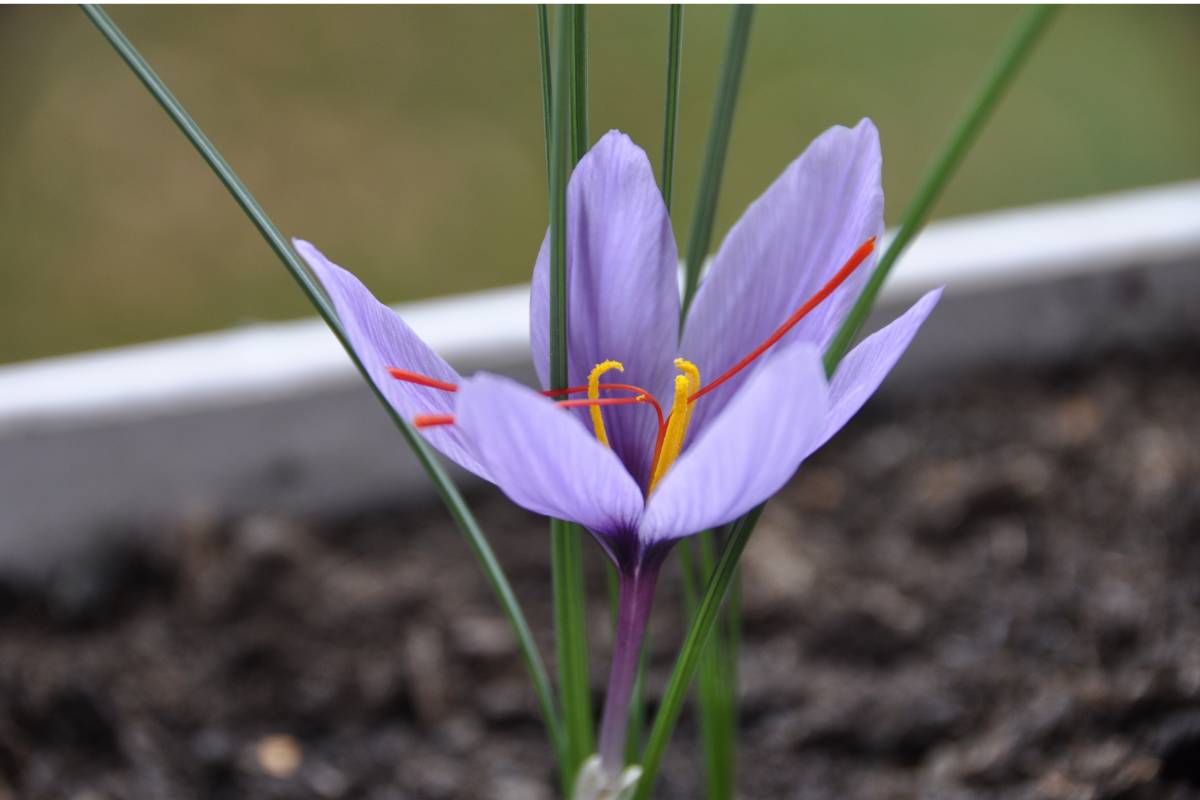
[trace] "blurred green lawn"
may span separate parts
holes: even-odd
[[[311,239],[390,302],[525,281],[545,226],[545,177],[534,13],[527,7],[176,7],[116,7],[110,10],[287,233]],[[312,313],[289,278],[195,153],[79,11],[72,7],[0,8],[0,243],[0,363]],[[1200,12],[1194,7],[1070,7],[1060,16],[937,209],[943,216],[1200,177]],[[1021,11],[1011,7],[762,7],[756,15],[718,218],[720,232],[824,127],[870,115],[883,133],[889,224],[894,222],[921,172]],[[609,128],[624,129],[659,163],[666,13],[661,7],[594,7],[591,12],[591,138]],[[686,14],[675,221],[686,230],[724,36],[728,9],[698,6]]]

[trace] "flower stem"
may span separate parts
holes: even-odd
[[[637,678],[642,643],[651,607],[659,570],[659,563],[641,563],[631,570],[621,569],[620,577],[617,626],[615,630],[611,670],[600,729],[598,750],[603,767],[612,776],[620,774],[625,764],[625,743],[628,726],[630,703]]]
[[[653,722],[641,763],[643,773],[634,796],[636,800],[648,800],[675,724],[681,711],[692,679],[718,617],[725,593],[737,569],[738,562],[750,535],[764,507],[760,505],[745,515],[731,527],[729,536],[690,625]]]

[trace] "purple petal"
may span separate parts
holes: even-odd
[[[569,384],[585,384],[590,370],[599,362],[611,359],[624,363],[625,373],[612,373],[604,380],[638,385],[657,395],[670,389],[678,339],[679,297],[677,278],[678,260],[670,220],[646,155],[626,135],[611,130],[587,153],[574,170],[567,191],[567,264],[569,364]],[[646,415],[605,411],[607,431],[615,451],[640,482],[648,476],[657,430],[654,420]],[[548,388],[549,237],[547,233],[535,266],[531,294],[531,354],[543,386]]]
[[[877,130],[866,118],[853,129],[835,126],[818,137],[746,211],[727,235],[697,293],[683,335],[681,354],[696,363],[707,381],[719,376],[765,339],[834,275],[864,241],[883,232],[883,197],[880,180],[881,157]],[[877,254],[872,254],[840,288],[791,331],[784,341],[809,342],[823,350],[874,265]],[[702,426],[719,412],[725,401],[712,403],[692,422]],[[744,373],[733,380],[735,386],[746,379]]]
[[[388,366],[405,369],[447,382],[458,383],[462,380],[457,372],[423,342],[395,312],[377,300],[354,275],[329,261],[314,245],[294,238],[293,245],[315,274],[328,295],[354,349],[374,384],[402,418],[409,419],[419,414],[446,414],[454,412],[455,394],[396,380],[387,371]],[[443,454],[464,468],[485,478],[490,477],[464,444],[461,432],[450,426],[422,430],[426,439]]]
[[[715,419],[684,452],[649,499],[638,535],[646,544],[685,536],[729,521],[757,505],[779,490],[819,441],[828,407],[828,391],[819,352],[811,344],[789,345],[771,354]]]
[[[830,406],[820,443],[822,444],[836,433],[853,417],[876,390],[901,357],[940,298],[943,289],[939,288],[928,293],[897,319],[865,339],[846,356],[837,369],[830,384]]]
[[[574,415],[555,406],[554,402],[511,380],[481,373],[466,381],[460,389],[457,406],[456,427],[460,429],[491,477],[513,502],[530,510],[579,523],[598,534],[617,535],[635,531],[644,505],[642,493],[614,453],[599,443]],[[632,413],[648,413],[645,409],[631,408]]]

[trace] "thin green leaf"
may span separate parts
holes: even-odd
[[[487,539],[452,481],[439,464],[424,441],[403,418],[399,416],[370,379],[364,366],[351,346],[336,314],[321,290],[280,232],[219,152],[163,82],[102,8],[97,5],[83,5],[82,9],[209,165],[265,239],[339,341],[352,361],[400,431],[434,484],[458,526],[476,555],[515,634],[538,701],[551,743],[556,753],[565,752],[565,742],[548,676],[521,608]]]
[[[661,167],[661,184],[663,199],[669,213],[671,208],[674,179],[674,170],[678,113],[679,83],[682,43],[683,6],[679,4],[671,4],[668,10],[668,36],[663,149]]]
[[[724,165],[730,139],[735,108],[751,25],[753,6],[739,5],[733,9],[720,80],[710,125],[706,152],[686,255],[685,278],[681,318],[686,319],[687,311],[698,287],[701,270],[709,249]]]
[[[683,7],[679,4],[672,4],[668,10],[668,47],[664,125],[664,134],[661,182],[664,203],[670,211],[674,173],[675,145],[678,112],[678,91],[681,56]],[[641,748],[645,722],[644,695],[644,678],[646,655],[644,649],[639,664],[639,670],[632,697],[626,748],[626,763],[636,763]],[[694,606],[694,587],[691,601],[686,608],[689,619]],[[610,576],[610,585],[616,579]]]
[[[566,774],[569,784],[585,759],[595,751],[588,666],[581,545],[582,533],[576,526],[563,520],[551,519],[551,559],[554,618],[561,702],[567,739],[568,767]]]
[[[559,6],[556,15],[556,44],[557,48],[552,86],[549,193],[550,261],[549,291],[550,295],[549,346],[551,388],[566,388],[568,379],[567,318],[568,311],[566,273],[566,192],[570,169],[569,157],[571,142],[570,76],[573,65],[573,24],[574,10],[573,6]]]
[[[731,796],[735,793],[738,744],[740,725],[740,717],[738,700],[740,647],[741,641],[743,572],[739,567],[733,578],[731,586],[728,591],[729,596],[725,604],[727,628],[724,633],[725,657],[723,665],[726,671],[724,684],[727,688],[728,704],[727,708],[728,720],[725,728],[728,734],[727,750],[730,764],[727,790]]]
[[[883,275],[866,299],[859,314],[864,319],[878,293],[878,285],[925,219],[930,208],[974,139],[980,125],[985,121],[1028,56],[1055,12],[1055,7],[1038,6],[1027,12],[979,91],[922,185],[904,218],[909,227],[903,238],[899,233],[875,273]],[[683,705],[687,690],[718,615],[718,609],[736,572],[737,563],[765,507],[764,502],[732,524],[727,542],[690,627],[653,724],[642,763],[643,774],[634,800],[647,800],[654,784],[667,745]],[[826,370],[831,376],[847,350],[843,343],[841,351],[826,352]],[[841,330],[849,330],[850,320]]]
[[[728,747],[730,742],[728,706],[732,699],[732,688],[727,685],[722,659],[725,654],[723,625],[717,624],[704,648],[698,667],[696,697],[703,763],[706,775],[705,790],[707,798],[726,797],[732,789],[733,753]],[[682,544],[679,550],[679,561],[682,579],[684,616],[689,622],[695,619],[698,601],[697,582],[708,582],[714,568],[714,560],[711,531],[706,531]]]
[[[580,4],[574,7],[573,42],[573,67],[571,71],[572,137],[572,163],[578,163],[589,147],[588,66],[587,51],[587,5]]]
[[[736,687],[730,680],[729,664],[737,659],[729,635],[729,616],[735,610],[726,607],[726,624],[717,624],[706,645],[698,666],[696,698],[703,758],[706,772],[706,797],[710,800],[728,800],[732,797],[735,762],[733,727],[735,721]],[[681,548],[681,560],[686,570],[691,571],[694,558],[698,558],[700,580],[706,583],[711,577],[716,561],[716,531],[704,531],[683,544]],[[685,600],[690,596],[687,619],[691,620],[695,613],[695,591],[685,592]]]
[[[578,769],[595,748],[589,679],[582,557],[582,533],[578,527],[562,520],[551,520],[551,559],[556,647],[558,659],[559,685],[567,748],[567,785],[571,783]],[[550,371],[552,388],[566,388],[568,375],[567,360],[568,312],[566,272],[566,192],[571,163],[573,110],[572,101],[578,90],[573,91],[574,77],[581,73],[576,64],[576,6],[560,6],[556,15],[556,40],[555,67],[552,82],[550,171]]]
[[[728,672],[725,666],[727,656],[722,627],[719,623],[703,648],[697,675],[697,694],[699,723],[706,776],[706,797],[710,800],[728,800],[732,797],[734,768],[730,706],[734,689],[727,682]]]
[[[545,157],[546,161],[547,177],[551,175],[551,140],[552,98],[548,8],[546,4],[538,4],[536,10],[538,29],[539,57],[544,126]]]
[[[710,246],[719,193],[750,31],[753,6],[738,6],[733,11],[719,85],[714,106],[705,158],[689,238],[680,325],[682,329],[692,299],[699,284],[701,270]],[[726,800],[732,795],[734,768],[734,738],[731,730],[736,714],[736,687],[731,685],[726,664],[736,656],[726,635],[727,626],[720,626],[705,648],[699,667],[697,701],[701,737],[707,776],[706,787],[709,800]],[[685,552],[698,547],[701,564],[700,574],[703,580],[709,580],[714,563],[713,532],[704,532],[681,548]],[[669,71],[668,96],[671,91]]]
[[[831,375],[846,353],[873,306],[883,284],[899,256],[925,222],[934,205],[1024,62],[1059,9],[1055,6],[1034,6],[1026,12],[991,71],[979,87],[903,214],[899,229],[825,353],[826,370]]]

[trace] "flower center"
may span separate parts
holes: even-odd
[[[834,292],[867,258],[875,247],[875,237],[871,237],[862,244],[829,281],[794,312],[765,340],[739,361],[707,385],[701,385],[699,369],[693,363],[682,358],[675,359],[674,365],[682,373],[676,376],[671,410],[665,420],[660,406],[650,393],[638,386],[616,383],[600,383],[600,377],[611,371],[624,372],[624,364],[614,360],[604,360],[592,368],[586,385],[541,392],[548,397],[563,397],[586,392],[586,399],[560,400],[555,403],[564,408],[587,407],[597,440],[606,447],[610,447],[602,412],[602,407],[639,404],[652,406],[658,417],[658,432],[647,495],[653,492],[662,478],[679,457],[692,415],[692,404],[734,377],[761,356]],[[390,366],[387,370],[395,379],[449,392],[457,392],[458,385]],[[414,427],[423,428],[455,424],[455,417],[450,414],[424,414],[413,417]],[[602,397],[600,393],[610,391],[633,392],[631,397]]]

